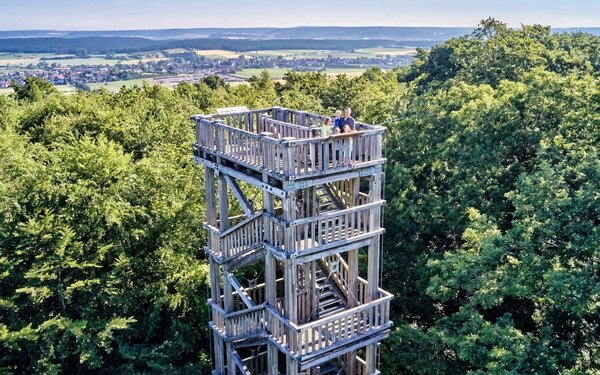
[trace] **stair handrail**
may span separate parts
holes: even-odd
[[[251,373],[247,367],[243,362],[237,351],[234,350],[233,357],[236,367],[245,375],[251,375]]]
[[[235,225],[225,230],[220,232],[219,237],[220,238],[222,238],[226,236],[247,224],[257,218],[263,215],[263,211],[259,211],[249,216],[245,220],[241,221]]]

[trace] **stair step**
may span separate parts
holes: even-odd
[[[316,283],[320,285],[326,284],[325,283],[328,277],[324,275],[320,276],[317,272]]]
[[[329,288],[330,289],[325,292],[322,292],[320,295],[319,301],[324,300],[331,296],[335,296],[335,293]]]
[[[325,363],[327,364],[322,365],[319,372],[320,372],[321,375],[335,375],[339,373],[340,372],[340,368],[330,363]]]
[[[319,317],[322,318],[326,317],[326,316],[334,314],[341,311],[345,310],[345,307],[341,306],[334,306],[327,309],[320,310],[319,313]]]
[[[320,302],[320,308],[322,308],[324,309],[330,306],[338,304],[337,305],[345,304],[343,303],[345,302],[341,300],[336,298],[331,298],[333,299],[330,299]]]

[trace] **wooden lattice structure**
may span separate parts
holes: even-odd
[[[379,288],[380,260],[382,189],[382,147],[383,127],[357,123],[358,131],[334,136],[322,136],[324,116],[277,107],[215,115],[193,115],[196,127],[195,159],[205,167],[208,242],[207,251],[210,262],[212,320],[209,324],[213,333],[213,374],[377,374],[378,342],[388,335],[392,323],[389,318],[390,294]],[[247,280],[249,274],[260,276],[254,280]]]

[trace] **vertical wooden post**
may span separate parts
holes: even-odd
[[[267,349],[268,371],[268,375],[279,375],[278,362],[278,352],[279,354],[277,347],[273,344],[269,342],[268,344],[267,342]]]
[[[296,118],[296,124],[302,126],[306,126],[306,112],[304,111],[297,111],[295,112]]]
[[[357,297],[358,295],[358,279],[359,257],[359,249],[355,250],[348,251],[348,307],[354,307],[358,305]],[[349,194],[347,201],[349,207],[354,207],[358,205],[359,190],[360,178],[357,177],[348,181],[350,186],[348,190]],[[356,361],[357,351],[351,351],[345,355],[345,363],[346,361],[345,372],[348,375],[355,375],[357,367],[357,359]]]
[[[286,253],[293,256],[284,260],[285,298],[285,309],[286,315],[290,321],[297,323],[297,292],[298,280],[297,263],[296,259],[293,255],[296,250],[296,243],[294,234],[295,228],[293,227],[287,227],[283,230],[285,231],[284,245]],[[283,210],[284,220],[289,221],[287,222],[294,220],[296,208],[295,205],[295,192],[291,191],[283,198]]]
[[[219,211],[219,230],[222,232],[229,228],[229,203],[227,191],[227,182],[223,173],[219,173],[218,184]],[[222,249],[223,252],[222,255],[228,258],[229,254],[227,254],[228,249]]]
[[[231,342],[227,342],[226,344],[227,354],[226,352],[227,358],[227,375],[236,375],[237,373],[237,367],[234,360],[234,350],[233,345]]]
[[[311,281],[310,279],[311,286],[310,290],[311,302],[311,307],[310,312],[311,320],[319,320],[319,298],[320,292],[317,287],[316,274],[316,261],[310,261],[311,275]]]
[[[293,359],[288,356],[286,356],[286,375],[298,375],[299,372],[298,363],[297,361]]]
[[[293,144],[287,143],[283,143],[283,172],[286,178],[295,174],[296,168],[296,155],[294,155],[295,147]],[[280,140],[284,141],[293,141],[297,138],[291,137],[285,137]]]
[[[295,256],[284,260],[284,276],[285,290],[284,303],[286,316],[290,322],[297,323],[297,291],[298,281],[297,262]],[[296,208],[295,205],[295,191],[289,191],[283,199],[283,216],[286,221],[294,221]],[[295,228],[291,227],[285,227],[285,234],[284,245],[287,254],[294,254],[296,245],[294,239],[294,232]],[[286,373],[289,375],[298,375],[298,366],[297,362],[288,356],[286,356]],[[295,335],[291,334],[287,337],[288,343],[291,343],[291,349],[294,350]]]
[[[368,247],[368,276],[367,297],[370,302],[378,298],[380,255],[380,239],[378,235]],[[381,173],[370,176],[369,180],[370,191],[369,198],[369,203],[379,201],[381,197]],[[366,365],[368,374],[372,374],[376,371],[377,351],[377,342],[366,346]],[[376,230],[380,228],[380,209],[370,211],[369,222],[371,230]]]
[[[276,273],[276,259],[268,248],[265,252],[265,301],[274,308],[277,309],[277,296]],[[274,345],[268,342],[267,350],[268,375],[279,375],[278,362],[278,348]],[[274,215],[274,202],[273,195],[263,188],[263,207],[264,211]],[[270,156],[264,142],[263,145],[263,165],[266,165],[265,162]],[[265,238],[269,239],[271,236],[269,224],[265,223]],[[263,172],[262,177],[263,182],[268,183],[269,179],[267,174]],[[272,136],[272,133],[260,133],[264,136]]]
[[[280,121],[285,122],[289,122],[289,120],[290,110],[287,108],[281,108],[279,112],[280,117],[279,120]]]
[[[205,171],[206,205],[206,210],[207,224],[216,227],[217,223],[215,184],[215,171],[211,168],[205,166]],[[209,263],[211,290],[211,300],[216,306],[221,306],[220,298],[221,294],[220,289],[220,279],[219,264],[210,256]],[[214,353],[213,360],[213,368],[220,374],[224,374],[225,370],[225,364],[223,355],[224,349],[224,342],[217,332],[213,332]],[[210,230],[208,241],[208,246],[214,253],[218,254],[220,250],[218,234]],[[217,312],[213,308],[212,315],[213,322],[217,319]]]
[[[214,355],[214,367],[217,373],[221,375],[224,375],[225,371],[225,359],[223,355],[224,353],[224,342],[223,340],[216,331],[213,331]]]

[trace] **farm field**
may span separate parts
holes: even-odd
[[[371,48],[357,49],[356,52],[362,54],[366,54],[372,56],[400,56],[407,55],[416,54],[416,49],[412,48],[402,48]]]
[[[267,57],[267,56],[276,57],[281,57],[285,59],[304,58],[315,58],[324,59],[329,57],[338,58],[351,58],[388,56],[395,56],[415,54],[417,50],[411,47],[404,48],[400,47],[391,48],[386,47],[372,48],[359,49],[353,52],[333,50],[264,50],[240,52],[221,50],[196,50],[196,54],[210,58],[237,58],[241,55]]]
[[[171,49],[166,49],[162,51],[171,54],[178,54],[185,53],[189,52],[189,50],[185,48],[175,48]]]
[[[59,92],[67,94],[76,92],[78,90],[72,85],[56,85],[54,86]],[[0,88],[0,95],[4,95],[11,94],[14,92],[12,88]]]
[[[195,50],[196,54],[200,55],[198,56],[203,56],[207,58],[217,59],[228,58],[238,58],[241,54],[234,51],[220,50],[214,49],[216,50]]]
[[[102,55],[95,55],[88,58],[76,58],[78,57],[63,59],[58,57],[61,55],[47,54],[6,54],[0,53],[0,67],[17,68],[24,68],[31,64],[36,65],[41,62],[45,62],[48,64],[57,64],[63,66],[90,65],[109,65],[113,66],[119,63],[124,64],[136,64],[140,61],[145,62],[165,60],[169,58],[157,51],[144,54],[135,54],[129,56],[125,54],[119,54],[117,59],[107,59]]]
[[[153,78],[143,78],[141,79],[137,79],[118,81],[109,82],[89,83],[88,86],[93,90],[104,88],[110,92],[116,92],[120,90],[120,88],[124,86],[129,87],[136,86],[134,85],[141,86],[145,82],[152,84],[156,83]]]
[[[240,71],[235,73],[234,76],[247,79],[253,76],[260,74],[262,70],[266,70],[269,74],[273,80],[279,80],[283,79],[284,74],[289,71],[294,69],[284,68],[277,68],[261,69],[258,68],[254,69],[244,69]],[[341,74],[345,74],[351,77],[357,76],[362,74],[368,68],[339,68],[335,69],[327,69],[323,71],[329,76],[335,76]]]

